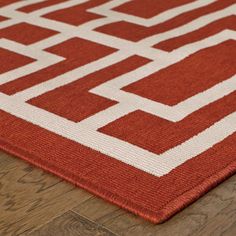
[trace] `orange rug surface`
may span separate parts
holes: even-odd
[[[1,0],[0,6],[0,148],[99,196],[155,223],[163,222],[188,205],[228,177],[236,172],[236,4],[236,0],[30,0]]]

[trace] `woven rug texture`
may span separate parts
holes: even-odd
[[[192,203],[211,189],[236,172],[236,0],[0,0],[0,149],[12,154],[91,192],[154,223],[161,223]]]

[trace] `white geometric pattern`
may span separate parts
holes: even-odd
[[[77,142],[158,177],[164,175],[191,158],[205,151],[236,131],[236,112],[232,113],[202,132],[179,145],[159,155],[150,152],[139,147],[97,131],[98,129],[119,118],[133,111],[141,110],[171,121],[176,122],[181,120],[193,112],[231,93],[236,90],[236,75],[201,93],[195,95],[173,106],[165,105],[131,93],[125,92],[121,88],[182,60],[192,54],[202,49],[219,44],[229,39],[236,40],[236,32],[231,30],[225,30],[205,39],[181,47],[169,53],[150,46],[160,42],[192,31],[224,17],[236,14],[236,4],[224,9],[198,18],[187,24],[169,31],[143,39],[138,42],[132,42],[94,31],[98,27],[106,24],[123,20],[146,26],[150,26],[167,20],[179,14],[214,2],[214,0],[199,0],[170,10],[152,18],[147,19],[116,12],[110,9],[122,4],[128,0],[114,0],[95,8],[89,9],[89,12],[105,15],[106,18],[92,20],[77,27],[64,23],[45,18],[41,16],[47,13],[85,2],[87,0],[71,0],[30,13],[24,13],[16,10],[19,8],[42,0],[28,0],[15,3],[0,9],[0,15],[10,19],[0,23],[0,28],[23,22],[57,31],[59,34],[27,46],[5,39],[0,40],[0,47],[28,56],[33,57],[38,61],[0,75],[0,85],[51,65],[65,59],[42,50],[77,36],[87,40],[118,49],[118,51],[107,56],[58,76],[52,79],[29,88],[10,96],[0,93],[0,109],[64,137]],[[89,92],[117,101],[117,104],[83,120],[77,123],[68,120],[62,117],[26,103],[30,99],[70,83],[98,70],[121,61],[133,55],[140,55],[153,61],[137,69],[120,76],[93,88]]]

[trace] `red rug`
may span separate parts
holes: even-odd
[[[0,2],[0,148],[59,176],[97,195],[155,223],[164,221],[197,199],[236,171],[236,15],[236,0],[65,0],[6,0]]]

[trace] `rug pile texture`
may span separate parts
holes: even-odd
[[[155,223],[161,223],[197,199],[236,171],[236,9],[236,0],[0,0],[0,148],[99,196]]]

